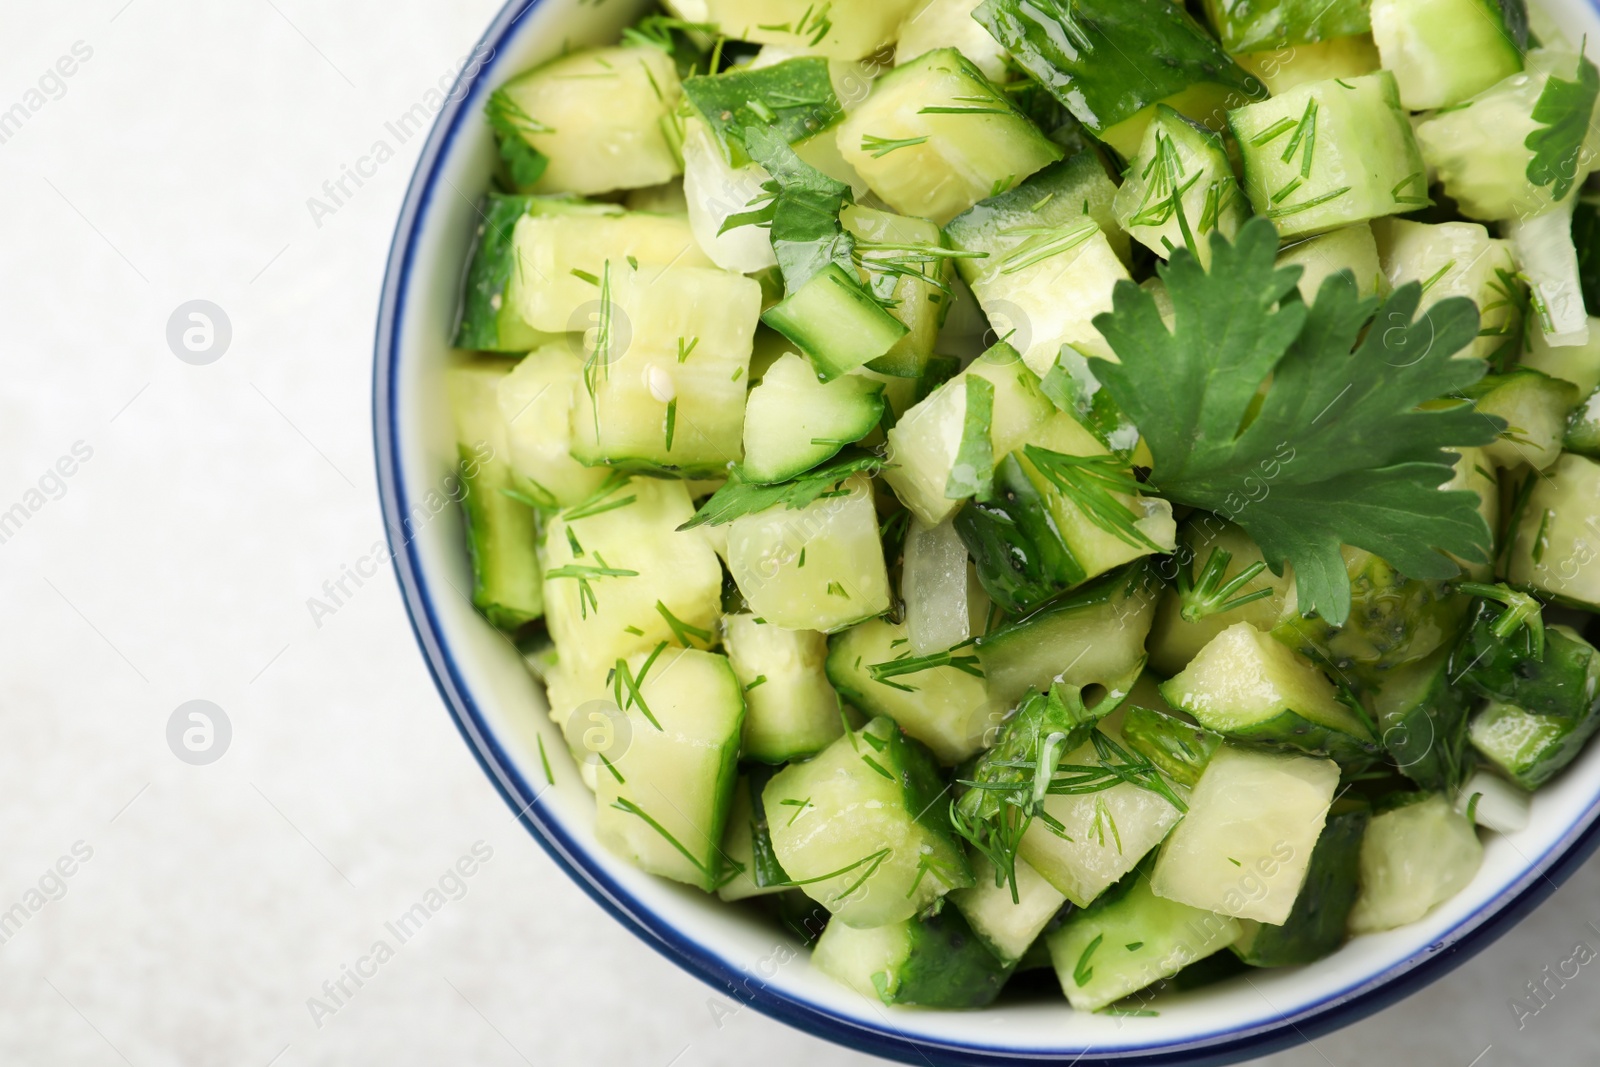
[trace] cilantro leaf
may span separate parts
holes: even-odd
[[[1278,239],[1270,222],[1251,220],[1232,243],[1212,234],[1213,262],[1209,274],[1182,248],[1161,271],[1174,304],[1175,326],[1169,333],[1150,294],[1129,283],[1117,283],[1113,311],[1094,320],[1121,362],[1091,359],[1092,372],[1142,432],[1155,460],[1149,485],[1173,502],[1210,510],[1240,525],[1257,541],[1275,574],[1293,564],[1301,609],[1342,625],[1350,610],[1350,585],[1339,547],[1346,543],[1375,553],[1412,578],[1446,578],[1459,570],[1443,552],[1471,561],[1486,559],[1491,538],[1474,493],[1439,489],[1451,478],[1456,457],[1448,449],[1491,442],[1505,426],[1464,403],[1429,404],[1441,397],[1455,396],[1486,373],[1482,360],[1451,358],[1477,336],[1479,319],[1471,300],[1443,299],[1416,318],[1422,287],[1405,284],[1382,303],[1360,299],[1348,271],[1329,277],[1310,307],[1291,297],[1300,270],[1275,267]]]
[[[695,515],[678,529],[686,530],[705,525],[723,525],[743,516],[756,513],[781,504],[791,509],[803,508],[834,489],[849,476],[859,472],[875,474],[888,466],[884,459],[873,453],[858,449],[849,449],[827,462],[788,482],[766,485],[745,483],[731,480],[709,498]]]
[[[1572,189],[1580,168],[1579,155],[1587,135],[1597,96],[1600,92],[1600,72],[1586,57],[1580,56],[1574,82],[1550,75],[1530,116],[1541,126],[1527,135],[1524,143],[1535,155],[1526,168],[1526,177],[1536,186],[1549,186],[1554,201],[1563,200]]]
[[[843,207],[854,199],[848,186],[831,178],[800,160],[782,133],[769,128],[753,127],[744,130],[744,140],[751,157],[770,172],[773,180],[767,187],[773,199],[761,210],[729,218],[724,229],[754,221],[771,226],[771,238],[788,293],[793,293],[829,265],[838,265],[852,278],[857,275],[852,258],[853,238],[843,230],[839,217]]]
[[[554,132],[552,128],[534,118],[503,88],[491,94],[485,106],[485,113],[488,123],[497,135],[500,154],[507,166],[511,182],[519,190],[529,189],[542,177],[548,165],[548,157],[533,147],[527,139],[528,134]]]

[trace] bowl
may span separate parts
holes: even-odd
[[[1544,900],[1600,843],[1600,746],[1593,746],[1569,771],[1535,796],[1530,824],[1518,834],[1489,835],[1483,867],[1465,890],[1414,925],[1353,940],[1325,961],[1306,967],[1250,975],[1164,1000],[1155,1018],[1074,1013],[1063,1000],[1034,1000],[968,1013],[894,1009],[870,1002],[814,970],[801,944],[753,913],[637,870],[599,845],[593,833],[594,801],[567,755],[562,735],[516,649],[473,611],[467,553],[455,505],[455,444],[443,380],[464,264],[478,225],[477,200],[487,186],[497,152],[480,112],[488,92],[514,74],[571,46],[608,43],[649,5],[643,0],[513,0],[493,20],[440,109],[405,198],[388,261],[377,330],[373,393],[375,445],[382,509],[396,574],[419,645],[450,715],[491,782],[550,856],[617,920],[685,970],[763,1013],[851,1048],[906,1062],[952,1064],[1222,1064],[1265,1054],[1353,1022],[1416,991],[1480,951]],[[1568,0],[1552,12],[1574,39],[1600,31],[1594,10]],[[552,784],[541,759],[541,741],[553,767]]]

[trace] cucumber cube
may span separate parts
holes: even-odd
[[[1009,74],[1006,51],[972,15],[980,0],[918,0],[911,14],[899,29],[894,64],[902,65],[930,51],[945,48],[955,48],[994,83],[1005,83]]]
[[[890,606],[890,592],[870,479],[858,474],[842,483],[839,495],[825,496],[798,510],[781,505],[737,519],[728,527],[728,569],[753,613],[782,628],[833,633],[886,612]]]
[[[898,26],[917,7],[917,0],[835,0],[820,4],[804,0],[704,0],[700,21],[712,22],[726,38],[777,46],[789,52],[821,55],[842,61],[866,58],[894,41]]]
[[[1259,78],[1273,96],[1278,96],[1302,85],[1337,78],[1349,79],[1377,71],[1381,65],[1378,51],[1368,34],[1332,38],[1318,42],[1235,55],[1235,60],[1243,70]]]
[[[883,413],[883,385],[856,374],[822,382],[804,357],[787,352],[769,367],[749,395],[743,432],[744,458],[738,469],[743,482],[774,483],[791,479],[830,458],[845,445],[861,440],[877,427]]]
[[[516,265],[513,238],[518,220],[548,202],[532,196],[504,195],[490,192],[479,209],[481,217],[465,284],[454,347],[468,350],[524,353],[559,339],[532,328],[521,316],[520,309],[508,296]]]
[[[598,772],[596,835],[605,846],[646,871],[712,891],[722,875],[721,843],[735,788],[740,731],[744,710],[739,685],[724,657],[697,650],[663,649],[658,653],[638,653],[625,664],[638,691],[619,689],[621,710],[628,724],[627,742],[613,745],[609,768]]]
[[[923,919],[914,918],[866,929],[853,928],[841,922],[828,924],[817,944],[811,962],[820,971],[869,998],[888,1004],[950,1009],[982,1008],[995,1000],[1013,969],[1001,961],[977,938],[958,910],[948,909]]]
[[[555,59],[504,84],[491,99],[490,108],[502,125],[516,130],[502,135],[519,137],[548,160],[543,174],[528,191],[543,193],[569,192],[585,195],[657,185],[677,177],[682,168],[665,131],[683,93],[675,60],[662,49],[647,47],[610,47],[583,50]]]
[[[908,735],[927,745],[943,764],[957,764],[983,750],[989,725],[987,691],[969,651],[961,659],[966,668],[944,664],[905,674],[891,674],[881,679],[874,676],[873,667],[892,668],[895,661],[913,658],[905,626],[874,618],[835,636],[830,643],[826,672],[835,689],[853,706],[869,714],[891,717]]]
[[[1516,310],[1521,286],[1508,242],[1492,239],[1481,224],[1459,222],[1428,224],[1388,217],[1373,224],[1384,277],[1391,290],[1409,282],[1418,282],[1424,289],[1418,315],[1442,299],[1459,295],[1473,300],[1480,309],[1480,337],[1458,353],[1456,357],[1489,359],[1510,340],[1513,344],[1522,325]]]
[[[1284,237],[1316,233],[1391,214],[1403,213],[1427,204],[1427,175],[1408,117],[1401,107],[1393,75],[1382,71],[1348,80],[1336,79],[1305,85],[1277,97],[1228,112],[1228,121],[1242,153],[1245,191],[1256,213],[1270,219]]]
[[[880,717],[838,740],[809,762],[790,765],[773,777],[762,793],[774,849],[783,867],[808,896],[830,910],[835,921],[854,927],[873,927],[909,920],[951,890],[972,885],[971,871],[948,823],[948,805],[938,802],[945,790],[932,754],[920,744],[905,737],[890,719]]]
[[[1368,4],[1360,0],[1265,0],[1204,0],[1205,12],[1225,50],[1230,53],[1245,53],[1316,45],[1329,39],[1364,34],[1369,28]]]
[[[1268,568],[1259,572],[1257,577],[1238,591],[1239,597],[1267,589],[1270,594],[1227,612],[1209,614],[1192,623],[1183,617],[1184,600],[1175,588],[1169,586],[1162,592],[1149,640],[1150,665],[1157,673],[1169,677],[1182,671],[1220,632],[1239,622],[1248,622],[1260,630],[1269,631],[1297,613],[1293,608],[1294,584],[1292,571],[1286,567],[1284,575],[1274,576]],[[1230,579],[1252,565],[1266,562],[1258,546],[1241,528],[1207,516],[1190,521],[1182,538],[1198,573],[1216,552],[1226,553],[1229,559],[1226,577]]]
[[[1490,375],[1476,383],[1468,392],[1479,412],[1504,419],[1508,427],[1500,437],[1483,448],[1483,453],[1501,469],[1515,469],[1525,464],[1538,471],[1546,470],[1561,456],[1564,438],[1569,418],[1579,399],[1578,388],[1569,382],[1550,377],[1535,370],[1519,367],[1504,375]]]
[[[1387,675],[1371,701],[1383,745],[1401,772],[1424,789],[1449,791],[1458,786],[1469,765],[1464,726],[1471,708],[1471,697],[1456,684],[1459,680],[1450,670],[1451,650],[1442,648],[1423,660],[1396,668]]]
[[[791,891],[788,877],[773,853],[765,808],[761,806],[761,793],[771,773],[758,773],[753,776],[742,775],[738,778],[728,816],[722,844],[723,876],[717,891],[719,898],[729,902]]]
[[[1124,743],[1129,749],[1145,757],[1176,783],[1191,789],[1196,785],[1212,757],[1222,743],[1220,736],[1174,713],[1131,703],[1124,707],[1121,731]],[[1136,701],[1142,699],[1138,693],[1130,698]],[[1158,690],[1154,695],[1160,701]]]
[[[1419,920],[1440,903],[1450,899],[1470,882],[1482,863],[1483,849],[1472,823],[1455,811],[1443,794],[1431,794],[1420,800],[1373,817],[1362,842],[1360,865],[1360,892],[1349,919],[1349,932],[1356,935],[1389,930]]]
[[[908,334],[907,327],[878,303],[859,283],[835,263],[820,271],[762,315],[762,321],[785,336],[810,358],[819,376],[828,382],[862,365],[886,355]]]
[[[1005,190],[1062,156],[1062,152],[977,69],[955,49],[939,49],[892,70],[877,81],[871,96],[842,122],[837,135],[840,152],[881,199],[902,214],[927,218],[942,225],[984,198]]]
[[[994,387],[989,433],[990,455],[997,459],[1018,447],[1056,411],[1040,390],[1038,377],[1006,345],[998,345],[902,415],[887,435],[889,466],[883,476],[901,501],[928,525],[937,525],[955,511],[961,499],[949,496],[952,473],[961,457],[968,426],[969,378],[981,378]]]
[[[1564,441],[1564,449],[1592,459],[1600,456],[1600,390],[1596,390],[1575,409],[1569,422]]]
[[[710,545],[694,531],[680,532],[676,528],[693,516],[694,508],[683,482],[637,477],[613,488],[605,497],[587,506],[558,515],[550,521],[545,540],[545,592],[547,624],[559,650],[562,675],[574,686],[597,685],[620,659],[651,650],[661,641],[678,642],[674,621],[686,636],[699,632],[709,645],[721,608],[722,567]]]
[[[498,404],[507,427],[509,454],[516,489],[542,506],[552,508],[578,505],[598,491],[608,474],[603,468],[585,466],[570,456],[572,436],[568,414],[583,385],[583,360],[577,353],[576,346],[561,342],[530,352],[498,385]]]
[[[1504,223],[1504,230],[1522,275],[1528,281],[1531,310],[1529,334],[1538,334],[1549,347],[1580,347],[1589,344],[1589,324],[1572,227],[1576,197],[1569,198],[1534,216],[1520,215]]]
[[[1587,321],[1588,341],[1581,345],[1552,346],[1542,329],[1531,329],[1520,360],[1521,365],[1575,384],[1583,396],[1587,397],[1600,387],[1600,317],[1589,316]]]
[[[1566,452],[1535,481],[1511,547],[1508,577],[1512,583],[1591,611],[1600,611],[1600,566],[1595,565],[1600,546],[1600,484],[1600,462]]]
[[[950,260],[934,253],[908,252],[907,247],[941,249],[945,242],[940,228],[930,221],[848,204],[839,217],[844,230],[856,239],[856,251],[861,255],[860,280],[874,294],[889,302],[888,312],[908,330],[887,352],[867,363],[869,369],[892,376],[915,378],[923,376],[950,305]],[[873,249],[873,244],[897,247]]]
[[[1360,223],[1299,242],[1283,250],[1276,261],[1278,266],[1299,265],[1303,270],[1297,286],[1306,304],[1313,303],[1325,279],[1340,270],[1348,270],[1356,282],[1358,295],[1364,298],[1380,294],[1384,279],[1377,245],[1371,224]]]
[[[1372,754],[1376,746],[1367,728],[1351,709],[1339,701],[1335,688],[1311,662],[1246,622],[1237,622],[1221,632],[1197,654],[1181,673],[1162,685],[1161,692],[1172,705],[1187,712],[1208,729],[1250,742],[1291,747],[1344,760],[1360,760]]]
[[[452,368],[448,382],[456,424],[473,579],[473,603],[494,625],[511,631],[540,616],[545,608],[537,552],[537,520],[533,509],[505,494],[516,487],[516,475],[509,461],[508,431],[498,403],[499,390],[511,367],[507,362],[485,360]]]
[[[969,888],[953,890],[948,899],[960,911],[974,931],[997,957],[1008,962],[1020,960],[1066,903],[1066,897],[1023,860],[1018,858],[1014,865],[1016,898],[1011,884],[997,885],[993,865],[980,855],[971,860],[976,884]]]
[[[1485,90],[1522,69],[1522,53],[1504,16],[1505,9],[1495,0],[1371,0],[1371,32],[1385,69],[1394,72],[1402,104],[1410,111],[1424,111],[1455,105]]]
[[[712,477],[725,473],[741,454],[748,371],[761,300],[760,284],[752,279],[713,269],[676,266],[610,272],[611,299],[606,299],[605,278],[598,292],[597,326],[585,344],[590,348],[584,383],[571,409],[572,453],[580,462],[638,471],[676,473],[686,477]]]
[[[1231,945],[1242,933],[1238,920],[1156,896],[1142,870],[1129,875],[1128,882],[1091,908],[1073,915],[1046,939],[1052,962],[1064,993],[1075,1011],[1097,1011]]]
[[[1254,920],[1241,920],[1242,934],[1230,948],[1241,960],[1254,967],[1289,966],[1313,962],[1334,953],[1346,940],[1348,918],[1358,892],[1361,845],[1370,818],[1365,807],[1330,815],[1313,850],[1305,881],[1287,920],[1279,926]]]
[[[746,706],[742,753],[745,759],[774,764],[812,756],[843,733],[839,701],[824,671],[828,648],[824,635],[813,631],[787,630],[748,614],[736,614],[723,619],[723,644],[743,689]]]
[[[708,267],[714,266],[696,244],[686,217],[607,211],[530,215],[518,221],[513,239],[516,261],[507,294],[532,328],[553,333],[581,333],[594,328],[600,294],[595,280],[601,278],[608,263],[614,279],[634,263],[659,269],[668,265]]]
[[[1524,789],[1533,790],[1547,782],[1574,760],[1590,737],[1600,728],[1600,706],[1591,706],[1586,713],[1570,717],[1534,713],[1509,704],[1491,702],[1473,718],[1470,730],[1471,743],[1479,755]]]
[[[1213,755],[1190,798],[1188,814],[1163,847],[1150,882],[1155,894],[1218,913],[1280,925],[1288,919],[1311,863],[1312,854],[1339,783],[1339,767],[1329,760],[1223,746]]]
[[[1211,253],[1210,233],[1217,232],[1232,240],[1249,212],[1221,138],[1165,105],[1157,105],[1155,115],[1146,129],[1141,146],[1113,203],[1119,225],[1134,238],[1166,260],[1176,248],[1189,247],[1203,266],[1209,264]]]

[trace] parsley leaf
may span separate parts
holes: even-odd
[[[527,139],[528,134],[555,132],[552,128],[534,118],[513,98],[503,88],[491,94],[485,106],[485,113],[488,123],[497,135],[500,154],[507,166],[511,181],[517,189],[527,189],[536,184],[543,175],[548,165],[548,157],[533,147]]]
[[[1527,135],[1524,145],[1535,153],[1526,170],[1527,179],[1536,186],[1549,186],[1554,201],[1563,200],[1572,189],[1580,168],[1579,156],[1589,130],[1589,124],[1600,89],[1600,71],[1585,57],[1580,56],[1574,82],[1550,75],[1533,109],[1531,118],[1541,126]]]
[[[860,472],[875,474],[889,466],[880,456],[860,449],[849,449],[827,462],[788,482],[766,485],[745,483],[731,480],[711,496],[694,516],[678,529],[686,530],[705,525],[723,525],[743,516],[756,513],[781,504],[791,509],[803,508],[834,489],[850,475]]]
[[[787,291],[793,293],[831,264],[840,266],[851,279],[857,276],[852,257],[854,239],[843,230],[839,216],[844,206],[854,200],[849,186],[831,178],[800,160],[782,133],[769,128],[753,127],[744,130],[743,138],[751,157],[770,172],[773,180],[765,186],[771,199],[759,209],[729,217],[723,230],[750,223],[768,225]]]
[[[1130,283],[1117,283],[1113,311],[1094,320],[1121,362],[1091,359],[1093,373],[1143,433],[1155,461],[1149,484],[1173,502],[1210,510],[1240,525],[1255,539],[1276,574],[1293,564],[1301,609],[1341,625],[1350,613],[1351,593],[1340,544],[1365,548],[1414,578],[1449,578],[1460,569],[1443,552],[1471,561],[1486,560],[1491,537],[1472,492],[1440,490],[1453,474],[1454,447],[1489,443],[1505,426],[1464,403],[1418,406],[1459,393],[1486,373],[1482,360],[1451,358],[1477,336],[1479,319],[1471,300],[1443,299],[1415,319],[1422,289],[1414,282],[1397,289],[1383,304],[1359,298],[1348,271],[1329,277],[1311,307],[1291,298],[1300,270],[1274,266],[1279,241],[1270,222],[1251,220],[1232,243],[1212,234],[1213,262],[1209,274],[1182,248],[1160,269],[1176,311],[1173,331],[1164,327],[1153,296]]]

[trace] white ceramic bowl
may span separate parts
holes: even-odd
[[[1386,1006],[1446,973],[1527,914],[1600,843],[1600,745],[1535,798],[1530,826],[1513,836],[1489,835],[1483,868],[1465,890],[1416,925],[1352,941],[1330,958],[1308,967],[1261,972],[1164,1001],[1156,1018],[1073,1013],[1063,1001],[1030,1002],[965,1013],[891,1009],[872,1003],[814,971],[795,941],[754,915],[682,886],[644,874],[601,848],[593,836],[594,802],[568,758],[560,732],[548,719],[544,697],[510,644],[475,614],[462,591],[470,587],[466,549],[453,506],[441,507],[457,457],[442,381],[464,265],[479,219],[475,203],[488,184],[496,150],[480,110],[488,93],[508,77],[571,46],[607,43],[647,5],[641,0],[588,4],[575,0],[513,0],[493,22],[432,130],[405,200],[389,260],[377,334],[374,388],[375,442],[383,508],[402,591],[425,659],[462,734],[494,784],[553,858],[619,921],[688,971],[772,1016],[856,1049],[914,1063],[993,1064],[1017,1062],[1199,1064],[1231,1063],[1316,1036]],[[1578,0],[1563,0],[1558,15],[1573,38],[1600,36],[1600,20]],[[556,770],[554,786],[547,784],[536,743],[541,734]]]

